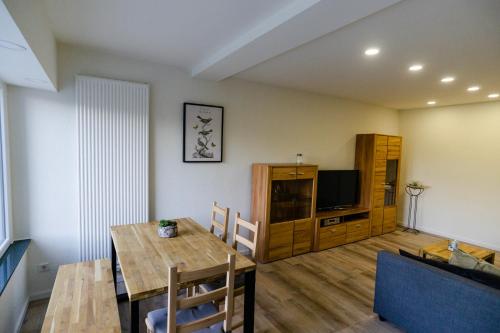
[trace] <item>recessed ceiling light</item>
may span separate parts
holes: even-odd
[[[454,81],[455,79],[455,77],[451,76],[445,76],[447,77],[443,77],[441,80],[442,83],[450,83]]]
[[[411,65],[408,69],[408,70],[413,72],[417,72],[423,69],[423,65],[419,64],[413,64],[415,65]]]
[[[367,49],[366,49],[364,53],[366,54],[364,55],[370,56],[374,56],[378,54],[379,54],[380,50],[379,48],[369,48]]]
[[[436,103],[436,101],[435,100],[431,100],[426,103],[429,105],[435,105]]]
[[[44,84],[48,83],[47,81],[43,79],[31,78],[25,78],[26,81],[33,83],[40,84]]]
[[[493,98],[498,98],[500,95],[499,93],[491,93],[493,94],[489,94],[488,97],[488,98],[495,99]]]
[[[467,88],[467,91],[471,92],[475,92],[481,89],[480,88],[479,86],[471,86]]]
[[[19,44],[5,40],[1,40],[0,38],[0,47],[3,48],[10,50],[17,51],[26,51],[26,47],[23,46]]]

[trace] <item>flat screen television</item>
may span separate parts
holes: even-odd
[[[320,170],[318,174],[317,201],[317,210],[322,211],[347,208],[357,205],[359,202],[359,170]]]

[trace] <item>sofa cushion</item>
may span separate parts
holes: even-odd
[[[458,249],[453,251],[449,261],[450,264],[464,268],[468,269],[472,269],[495,275],[500,277],[500,268],[493,265],[482,260],[480,260],[473,256]]]
[[[425,259],[419,256],[414,255],[410,253],[400,249],[400,255],[444,270],[457,275],[464,277],[491,287],[500,290],[500,277],[489,273],[472,269],[467,269],[444,262],[430,259]]]

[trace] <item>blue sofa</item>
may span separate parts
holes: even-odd
[[[452,332],[457,333],[476,332],[481,333],[500,332],[500,290],[485,285],[418,261],[385,251],[378,253],[374,307],[374,312],[378,314],[381,320],[386,320],[406,331],[412,333]]]

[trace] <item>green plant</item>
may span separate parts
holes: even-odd
[[[168,220],[160,220],[159,225],[159,227],[163,227],[176,226],[177,224],[177,222],[176,221]]]

